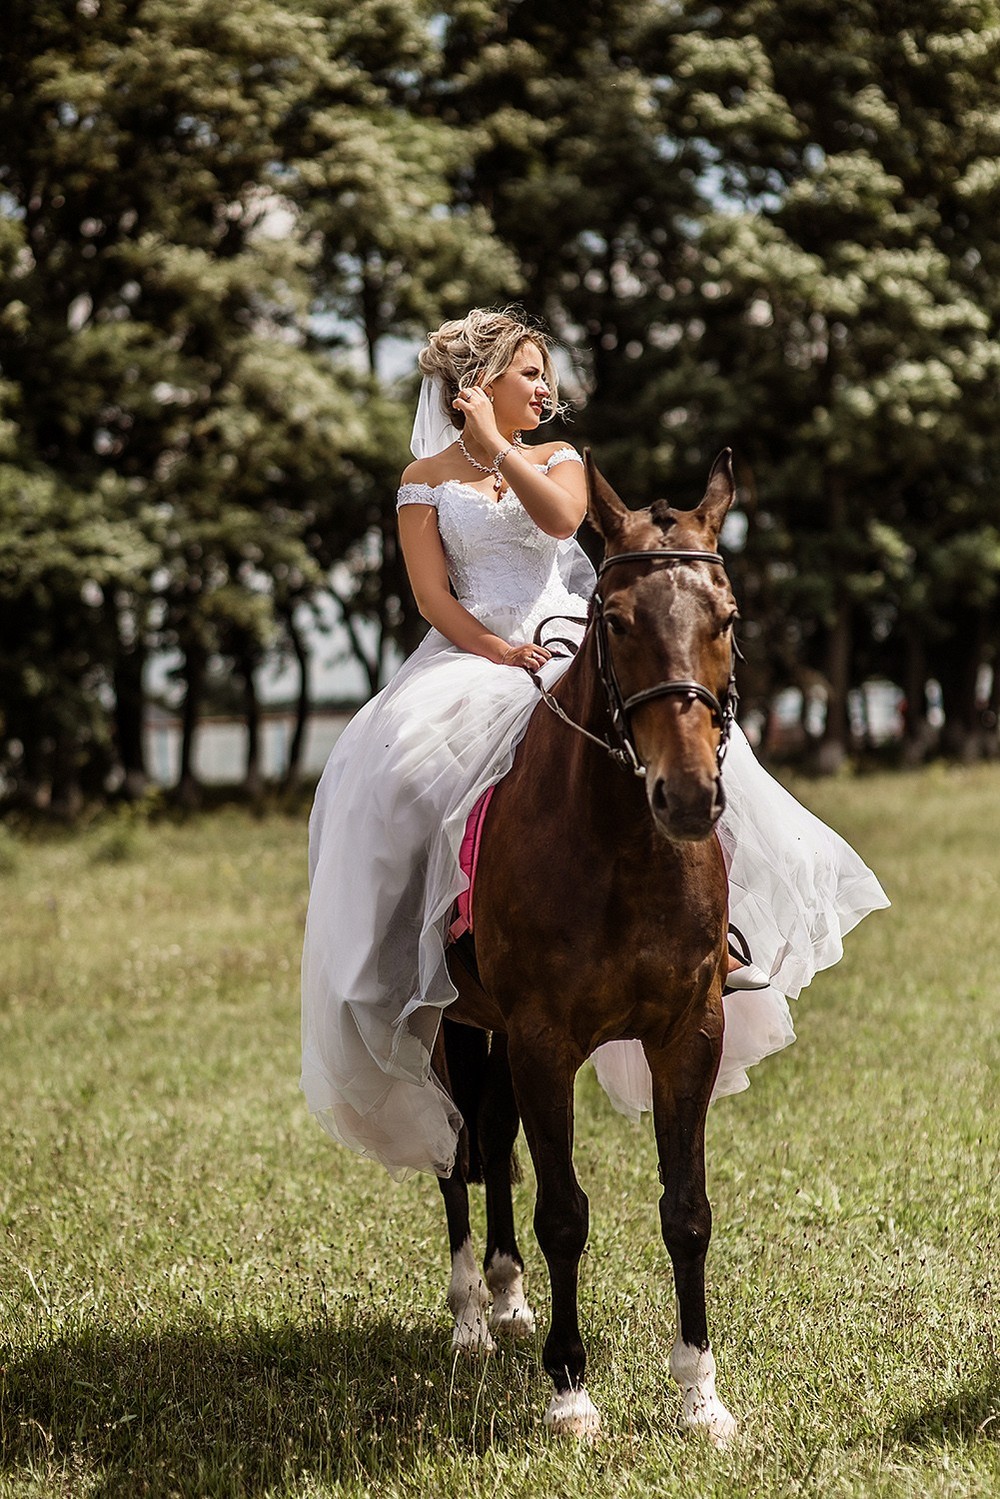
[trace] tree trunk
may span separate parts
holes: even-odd
[[[828,689],[825,726],[816,756],[816,764],[821,773],[830,774],[840,769],[848,755],[850,735],[848,707],[852,643],[852,606],[845,593],[840,595],[836,607],[836,614],[829,633],[826,660],[826,674]]]
[[[987,705],[982,715],[983,755],[990,760],[1000,758],[1000,660],[994,648],[991,664],[991,679]],[[996,623],[990,629],[991,638],[996,639]]]
[[[21,745],[21,756],[14,769],[14,791],[10,799],[12,805],[32,811],[38,811],[48,807],[50,788],[48,773],[45,735],[36,725],[24,722],[18,735]]]
[[[244,708],[247,731],[247,749],[243,790],[252,801],[258,801],[263,790],[263,779],[260,762],[260,736],[261,720],[260,707],[254,676],[256,662],[252,652],[244,652],[240,660],[240,667],[244,688]]]
[[[825,668],[828,695],[825,726],[816,757],[817,768],[822,774],[836,773],[848,756],[850,732],[848,708],[852,653],[852,604],[842,582],[842,562],[837,555],[845,535],[847,518],[847,499],[843,476],[837,473],[830,473],[827,482],[830,533],[834,541],[832,564],[836,571],[834,617],[828,633]]]
[[[941,685],[945,722],[942,739],[945,752],[964,763],[971,763],[980,758],[982,753],[980,714],[977,699],[978,676],[984,650],[985,622],[982,610],[956,610],[953,632],[947,641],[943,642],[936,653],[936,675]]]
[[[360,278],[360,299],[369,373],[373,379],[377,378],[377,351],[382,331],[380,311],[381,291],[380,278],[376,266],[372,265],[371,270],[363,269]]]
[[[309,656],[302,633],[294,622],[293,609],[289,609],[285,614],[285,625],[300,672],[294,727],[283,777],[285,788],[291,788],[299,779],[306,730],[311,707],[309,676]]]
[[[934,744],[935,734],[927,718],[926,698],[928,673],[925,644],[921,627],[915,619],[908,623],[906,634],[904,687],[905,703],[903,752],[904,764],[915,766],[923,763],[928,757]]]
[[[340,609],[343,624],[347,633],[353,655],[363,668],[368,680],[369,696],[373,696],[378,690],[380,685],[381,647],[381,632],[374,651],[370,656],[366,651],[360,635],[357,629],[354,617],[347,604],[337,593],[332,594]]]
[[[112,622],[116,640],[113,682],[115,696],[114,719],[117,752],[123,776],[122,793],[128,801],[139,800],[148,789],[149,781],[145,763],[143,736],[144,709],[143,676],[147,653],[144,637],[138,629],[131,643],[123,638],[117,606],[112,604],[113,615]]]
[[[74,821],[84,806],[80,781],[76,737],[71,730],[60,730],[56,734],[50,758],[51,772],[51,792],[49,802],[49,810],[51,814],[67,822]]]
[[[205,650],[199,643],[191,643],[186,648],[184,670],[186,689],[182,710],[182,730],[179,777],[174,796],[182,807],[193,808],[201,804],[202,789],[194,772],[193,761],[195,738],[201,714],[207,658]]]

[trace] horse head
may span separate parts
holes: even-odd
[[[605,557],[593,606],[599,665],[619,732],[630,744],[645,774],[646,797],[657,827],[675,842],[706,839],[726,806],[720,766],[732,703],[736,604],[716,547],[720,531],[735,492],[730,449],[724,450],[714,462],[703,499],[695,509],[681,512],[658,500],[648,509],[630,511],[587,457],[589,519],[605,540]]]

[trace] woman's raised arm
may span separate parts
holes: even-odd
[[[560,463],[551,475],[523,454],[500,433],[494,417],[494,408],[485,390],[477,386],[460,392],[455,404],[465,415],[464,437],[491,463],[502,450],[508,449],[499,466],[501,472],[536,525],[548,535],[561,539],[572,536],[583,520],[587,506],[586,480],[582,466],[574,462]]]

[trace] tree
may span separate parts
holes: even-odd
[[[258,348],[285,342],[295,320],[299,246],[278,244],[265,234],[280,160],[275,141],[325,65],[315,19],[293,17],[267,0],[250,0],[239,7],[146,0],[66,7],[46,0],[9,7],[2,73],[0,181],[5,195],[5,218],[22,236],[0,335],[0,364],[16,405],[25,450],[55,475],[63,497],[127,496],[102,516],[110,531],[138,527],[148,545],[130,554],[141,568],[89,579],[101,602],[83,635],[93,661],[94,689],[114,693],[120,754],[132,786],[141,786],[141,675],[162,588],[170,595],[171,558],[202,562],[218,485],[238,466],[239,433],[219,420],[233,380]],[[194,678],[200,632],[193,613],[185,629]],[[238,589],[216,599],[240,617],[248,606]],[[242,565],[254,546],[245,529],[238,543]],[[197,565],[185,584],[190,600],[199,597]]]
[[[672,360],[668,305],[689,269],[688,241],[700,202],[692,155],[681,136],[669,137],[664,125],[662,56],[671,36],[672,10],[653,0],[624,3],[479,4],[474,0],[452,7],[438,88],[443,108],[476,132],[479,144],[473,172],[463,185],[468,200],[487,203],[500,234],[522,263],[528,309],[549,323],[572,355],[578,380],[586,392],[585,435],[632,504],[655,499],[663,472],[659,410],[651,414],[643,391]]]
[[[226,657],[243,679],[249,718],[255,717],[254,665],[285,631],[304,661],[300,719],[307,703],[307,664],[294,617],[324,583],[321,570],[376,525],[391,550],[386,516],[401,455],[378,448],[400,423],[379,417],[378,383],[352,367],[345,336],[351,314],[365,327],[372,367],[378,340],[403,332],[463,295],[490,252],[483,214],[450,223],[445,169],[459,160],[454,131],[411,116],[405,75],[429,47],[422,16],[404,4],[282,6],[274,0],[105,0],[68,9],[57,0],[16,1],[8,10],[0,83],[0,253],[6,268],[6,302],[0,322],[1,398],[18,423],[10,483],[76,513],[97,507],[114,557],[133,562],[87,574],[92,605],[76,621],[88,664],[89,724],[104,723],[99,754],[82,717],[76,757],[107,773],[117,753],[129,792],[142,789],[142,682],[151,649],[178,648],[186,687],[182,794],[194,798],[193,743],[208,663]],[[405,629],[398,580],[384,575],[398,595],[376,598],[369,571],[344,601],[350,610],[373,608],[387,630]],[[48,591],[49,638],[69,615],[66,599]],[[40,724],[58,708],[42,701],[56,680],[44,674],[33,690]],[[24,652],[15,614],[9,660]],[[44,537],[38,529],[34,562],[44,570]]]
[[[462,315],[471,305],[505,297],[521,285],[515,258],[494,236],[489,215],[481,203],[455,200],[454,183],[468,174],[476,142],[454,124],[428,113],[422,85],[438,68],[438,47],[431,21],[434,5],[380,4],[337,10],[330,43],[341,62],[350,62],[365,81],[363,108],[331,109],[315,100],[293,191],[307,240],[318,250],[312,273],[311,341],[338,356],[354,350],[367,373],[364,437],[350,452],[350,470],[336,492],[308,507],[310,548],[339,606],[351,648],[373,692],[384,682],[398,652],[413,650],[425,628],[413,607],[397,540],[394,500],[400,472],[409,460],[408,438],[417,380],[398,374],[401,351],[446,317]]]
[[[522,260],[534,310],[544,313],[573,349],[588,392],[584,427],[621,488],[640,504],[673,485],[683,494],[723,444],[736,447],[748,522],[747,546],[733,565],[760,632],[751,644],[762,692],[819,667],[828,686],[825,762],[841,759],[847,742],[847,691],[873,638],[888,657],[909,636],[908,672],[984,634],[961,624],[953,592],[968,585],[968,551],[952,567],[950,534],[976,534],[978,619],[993,597],[993,531],[984,507],[996,422],[995,149],[996,4],[956,0],[918,6],[757,1],[736,6],[492,4],[469,0],[450,8],[441,96],[481,140],[467,194],[489,204],[500,232]],[[944,674],[963,681],[967,715],[972,669]]]
[[[102,700],[110,631],[101,607],[104,593],[150,564],[150,550],[140,528],[124,512],[125,489],[104,484],[88,494],[68,487],[11,441],[0,457],[0,684],[0,767],[13,799],[30,806],[48,805],[60,815],[73,816],[86,793],[102,793],[101,779],[114,765],[113,745]]]
[[[884,657],[901,641],[916,733],[923,696],[919,658],[971,636],[956,619],[955,582],[969,601],[968,548],[959,545],[960,566],[950,562],[953,540],[977,531],[976,607],[985,608],[996,595],[996,536],[983,481],[996,459],[996,190],[986,190],[981,159],[995,146],[992,110],[998,54],[997,7],[957,0],[921,5],[778,5],[762,1],[705,15],[691,4],[669,59],[671,117],[692,135],[718,200],[701,218],[697,239],[699,265],[685,309],[696,333],[677,345],[683,409],[714,438],[732,433],[758,481],[750,557],[771,579],[781,613],[799,621],[802,659],[822,667],[829,687],[824,760],[835,765],[847,750],[847,693],[863,643],[877,637]],[[975,633],[966,681],[964,714],[983,646]]]

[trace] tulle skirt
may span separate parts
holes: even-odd
[[[455,898],[468,885],[457,858],[468,815],[482,791],[504,777],[539,697],[528,675],[463,652],[433,629],[391,682],[355,716],[335,746],[319,785],[310,822],[310,898],[304,947],[302,996],[303,1086],[309,1107],[332,1136],[400,1177],[418,1169],[446,1175],[453,1163],[461,1118],[429,1068],[441,1013],[456,996],[445,965],[445,940]],[[795,1039],[788,1004],[819,970],[840,959],[843,938],[869,911],[889,904],[873,874],[843,839],[807,811],[759,766],[743,734],[735,728],[724,771],[728,805],[718,832],[729,874],[731,919],[749,941],[755,963],[773,976],[770,989],[726,996],[723,1058],[714,1097],[743,1090],[749,1066]],[[600,1082],[617,1108],[635,1119],[651,1107],[650,1077],[639,1042],[622,1040],[600,1047],[593,1059]],[[542,671],[549,686],[566,669],[566,662],[553,660]]]

